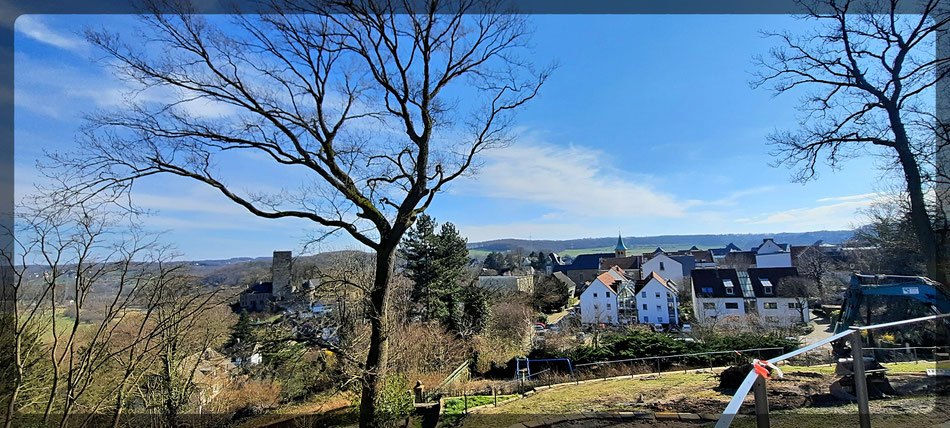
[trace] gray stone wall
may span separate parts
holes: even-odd
[[[273,251],[272,274],[273,294],[279,300],[284,300],[289,299],[292,295],[291,283],[292,283],[292,251]]]

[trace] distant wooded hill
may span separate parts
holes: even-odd
[[[622,237],[626,246],[632,248],[651,247],[649,248],[662,247],[667,250],[685,249],[695,245],[701,248],[723,247],[731,242],[743,249],[750,249],[760,244],[764,238],[774,238],[776,242],[794,245],[810,245],[819,240],[829,244],[837,244],[845,242],[853,236],[854,230],[840,230],[838,231],[819,231],[796,233],[702,235],[667,235],[640,237],[628,236]],[[569,250],[610,247],[612,249],[618,239],[614,237],[588,238],[565,240],[542,240],[502,239],[469,243],[467,247],[471,250],[486,251],[509,251],[520,247],[527,251],[563,252]]]

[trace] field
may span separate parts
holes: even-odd
[[[653,375],[632,379],[616,379],[592,382],[540,391],[525,398],[509,402],[496,408],[488,407],[466,417],[461,421],[463,427],[504,426],[535,420],[547,415],[558,415],[613,411],[679,412],[720,414],[735,392],[718,388],[718,379],[708,373],[687,374],[671,373],[658,377]],[[805,367],[783,366],[786,378],[769,381],[769,400],[774,422],[785,421],[772,426],[821,427],[831,426],[825,418],[830,416],[849,420],[856,412],[855,405],[838,400],[828,393],[828,385],[834,381],[833,366]],[[871,401],[871,409],[878,421],[888,421],[882,426],[892,426],[891,422],[906,426],[915,426],[914,422],[903,418],[940,417],[950,420],[950,409],[935,405],[933,392],[934,381],[923,374],[926,368],[933,368],[933,363],[901,363],[889,365],[891,382],[902,396]],[[741,411],[747,413],[753,410],[751,393]],[[734,426],[751,426],[744,420]],[[844,419],[840,425],[850,425]]]

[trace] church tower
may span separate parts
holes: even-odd
[[[617,244],[615,248],[615,257],[620,258],[627,257],[627,248],[624,243],[620,234],[618,234],[618,239]]]

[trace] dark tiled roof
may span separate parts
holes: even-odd
[[[728,245],[722,248],[710,248],[709,251],[715,256],[724,256],[732,251],[741,251],[741,249],[733,243],[730,242]]]
[[[696,263],[709,263],[713,262],[712,253],[708,250],[700,250],[696,251],[692,251],[692,254]]]
[[[781,286],[781,281],[785,278],[798,276],[797,268],[792,267],[778,267],[774,268],[748,268],[748,274],[756,297],[774,297],[782,295]],[[764,294],[764,288],[761,281],[762,278],[766,278],[773,285],[773,294]]]
[[[724,256],[730,252],[727,248],[712,248],[708,250],[715,256]]]
[[[580,269],[600,269],[600,258],[613,257],[615,253],[598,253],[596,254],[583,254],[576,256],[571,265],[562,265],[554,266],[553,271],[566,271]]]
[[[676,261],[682,265],[682,271],[684,276],[689,274],[695,267],[695,258],[691,255],[685,255],[683,256],[673,256],[670,258]]]
[[[736,269],[700,269],[693,270],[691,274],[694,291],[697,297],[721,297],[740,298],[744,297]],[[724,287],[722,279],[728,279],[732,281],[734,290],[734,294],[727,294],[725,286]],[[712,293],[704,293],[702,288],[712,288]]]
[[[632,256],[630,257],[606,257],[601,259],[600,265],[600,269],[605,270],[613,266],[617,266],[624,270],[633,269],[640,269],[642,257],[638,256]]]
[[[751,251],[734,251],[727,254],[723,260],[723,264],[744,265],[748,265],[755,264],[755,253]]]
[[[273,287],[272,282],[259,282],[254,285],[245,291],[246,293],[261,294],[271,294],[273,291]]]
[[[565,284],[570,288],[576,288],[576,284],[572,279],[562,272],[554,272],[553,275],[556,278],[560,281]]]

